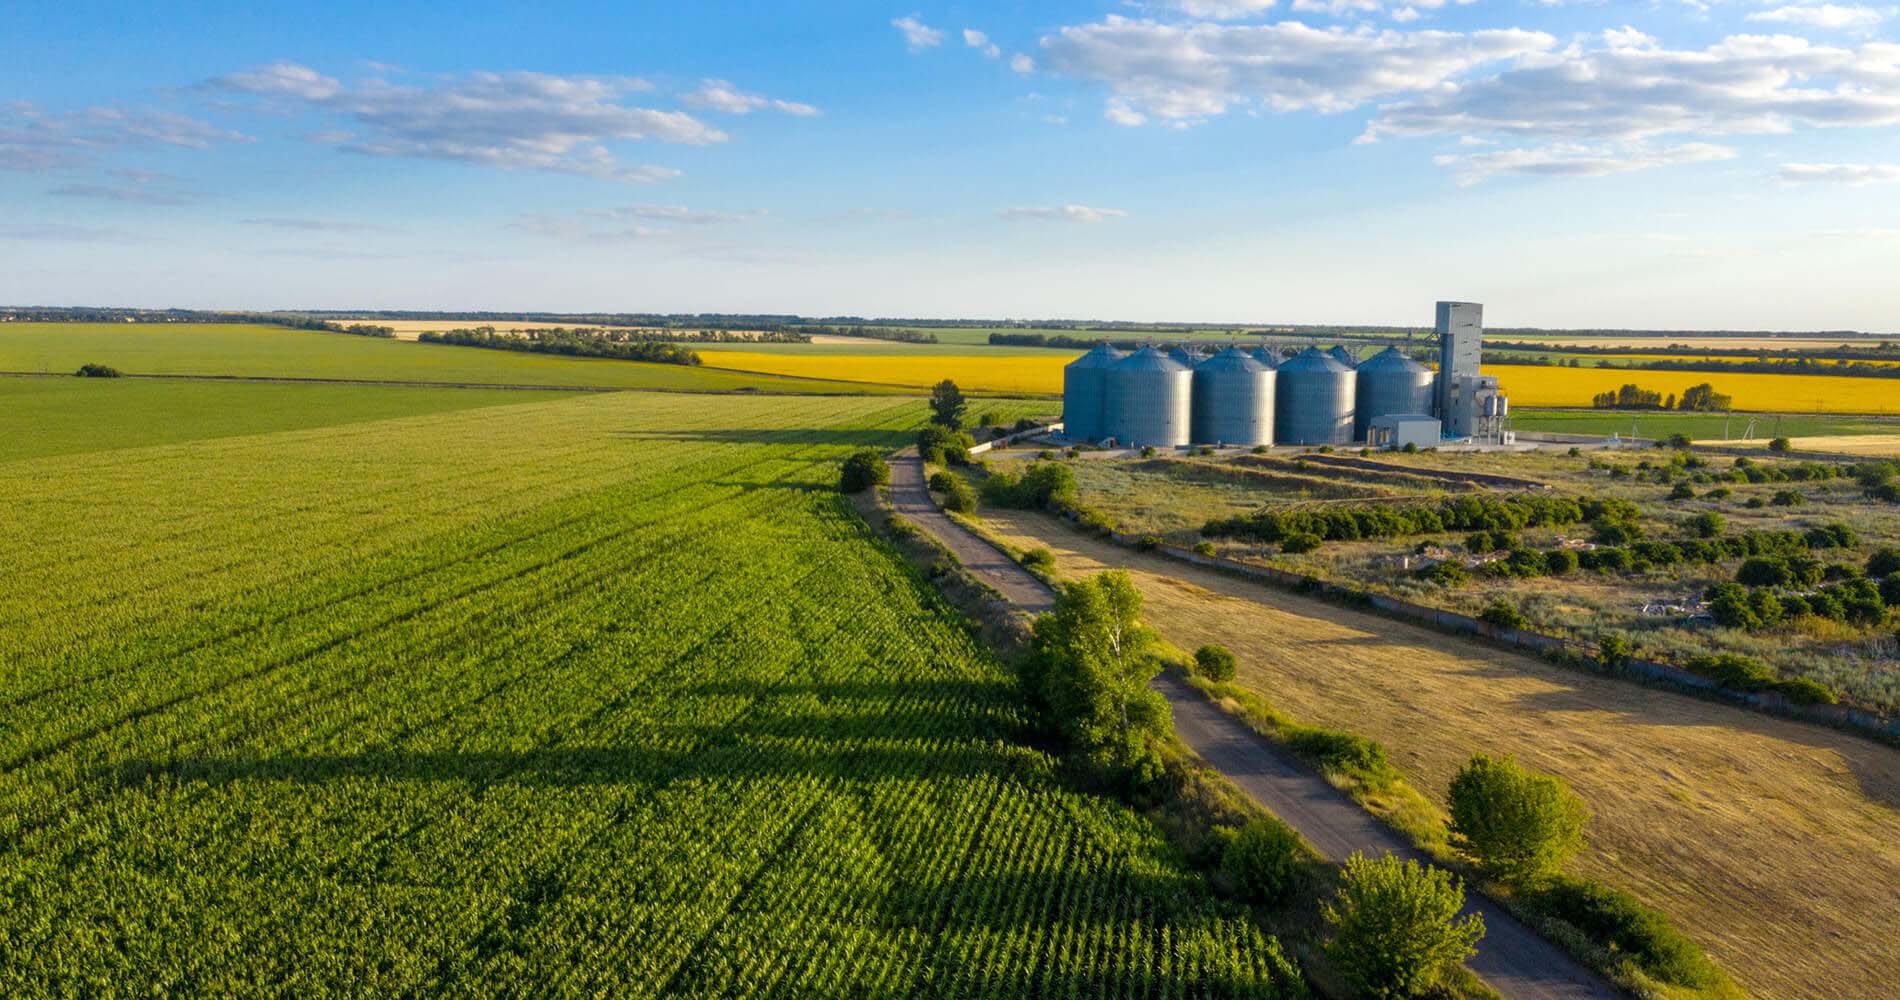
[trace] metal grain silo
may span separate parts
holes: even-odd
[[[1190,443],[1192,374],[1189,368],[1163,354],[1151,345],[1144,347],[1115,364],[1107,373],[1104,413],[1106,436],[1114,438],[1118,444],[1132,446],[1176,447]]]
[[[1354,371],[1315,347],[1311,347],[1281,365],[1277,373],[1275,437],[1276,443],[1300,445],[1350,444],[1353,438],[1356,380]]]
[[[1238,347],[1232,347],[1196,365],[1192,375],[1191,435],[1193,442],[1251,446],[1273,443],[1275,372]]]
[[[1359,362],[1355,353],[1343,345],[1336,345],[1327,352],[1333,358],[1349,368],[1356,368]]]
[[[1277,352],[1263,345],[1253,349],[1250,353],[1252,357],[1270,370],[1276,370],[1284,360]]]
[[[1356,370],[1356,413],[1354,423],[1354,440],[1366,441],[1371,420],[1380,416],[1406,414],[1432,414],[1434,375],[1430,370],[1405,355],[1394,346],[1361,363]]]
[[[1096,441],[1106,437],[1104,413],[1107,372],[1125,356],[1107,343],[1101,343],[1065,367],[1063,414],[1065,436],[1073,441]]]
[[[1167,356],[1187,367],[1192,369],[1205,359],[1206,355],[1198,346],[1190,343],[1185,343],[1173,347],[1167,352]]]

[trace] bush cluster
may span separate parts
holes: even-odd
[[[1201,530],[1207,537],[1233,537],[1261,543],[1277,543],[1294,534],[1312,534],[1326,541],[1347,541],[1460,531],[1475,532],[1514,532],[1525,528],[1602,521],[1634,522],[1638,513],[1634,505],[1621,499],[1575,498],[1544,496],[1493,497],[1468,495],[1447,498],[1435,503],[1407,507],[1339,505],[1322,509],[1270,510],[1232,518],[1211,520]]]
[[[1227,843],[1222,853],[1221,868],[1239,897],[1252,902],[1273,903],[1280,901],[1293,886],[1310,854],[1296,831],[1277,819],[1263,816],[1255,818],[1239,829]]]
[[[1236,674],[1236,658],[1230,650],[1217,644],[1206,644],[1197,649],[1194,655],[1196,672],[1209,680],[1220,682],[1232,681]]]
[[[1836,704],[1839,698],[1827,686],[1809,678],[1781,678],[1767,664],[1739,654],[1721,653],[1692,658],[1685,666],[1691,672],[1717,682],[1726,688],[1746,693],[1771,692],[1778,694],[1797,704]]]
[[[122,373],[113,367],[96,363],[85,363],[74,373],[79,377],[102,378],[116,378],[121,377]]]
[[[1064,464],[1038,461],[1029,465],[1022,473],[995,472],[982,482],[981,499],[995,506],[1017,509],[1046,509],[1060,511],[1073,506],[1077,488],[1073,472]]]
[[[890,470],[883,456],[875,450],[867,448],[856,451],[845,460],[841,470],[839,488],[842,493],[858,493],[877,485],[889,484]]]
[[[1534,891],[1520,895],[1519,899],[1540,914],[1566,922],[1619,956],[1626,956],[1651,977],[1680,987],[1701,988],[1714,985],[1720,974],[1701,949],[1672,925],[1663,915],[1642,905],[1633,895],[1595,882],[1558,875]]]
[[[941,494],[943,507],[947,510],[964,513],[975,513],[978,508],[977,494],[964,479],[947,471],[939,471],[931,476],[928,484],[931,491]]]
[[[919,432],[917,442],[918,451],[924,462],[937,465],[953,464],[964,465],[969,463],[968,449],[976,444],[969,434],[941,423],[933,423],[927,425]]]

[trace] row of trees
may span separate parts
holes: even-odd
[[[677,344],[650,340],[616,340],[593,335],[585,330],[541,330],[536,338],[496,333],[492,326],[441,332],[425,332],[418,337],[421,342],[494,349],[696,366],[702,363],[699,355]]]
[[[1679,399],[1674,393],[1665,396],[1659,391],[1646,390],[1635,384],[1624,384],[1619,389],[1593,395],[1592,408],[1628,410],[1672,410],[1688,412],[1714,412],[1732,409],[1732,396],[1716,392],[1710,383],[1702,383],[1686,388]]]

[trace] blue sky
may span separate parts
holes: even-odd
[[[1851,0],[1661,0],[1647,4],[1350,0],[1114,0],[1036,4],[0,3],[0,302],[172,306],[801,312],[806,314],[1425,323],[1437,298],[1484,300],[1494,325],[1900,330],[1900,8]]]

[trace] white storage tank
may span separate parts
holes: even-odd
[[[1064,368],[1063,435],[1072,441],[1092,442],[1106,437],[1104,409],[1107,373],[1125,355],[1106,343],[1101,343]]]
[[[1390,347],[1360,364],[1356,370],[1356,388],[1354,440],[1367,441],[1371,422],[1377,417],[1402,414],[1426,414],[1432,410],[1434,377],[1429,369],[1408,357],[1395,347]]]
[[[1104,413],[1106,436],[1125,446],[1177,447],[1188,444],[1191,430],[1192,370],[1149,345],[1120,360],[1107,373]]]
[[[1193,369],[1191,439],[1196,443],[1254,446],[1273,443],[1274,407],[1276,373],[1239,347],[1232,347],[1202,362]]]

